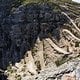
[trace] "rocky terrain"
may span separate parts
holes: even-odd
[[[0,80],[80,80],[80,10],[80,6],[78,3],[77,6],[74,2],[74,4],[61,2],[53,2],[55,3],[47,2],[36,3],[22,4],[21,6],[21,3],[17,1],[18,2],[16,3],[20,5],[15,5],[15,0],[9,5],[7,4],[5,5],[6,2],[3,0],[0,4],[1,4],[0,7]],[[13,5],[13,6],[10,5],[14,4]],[[75,11],[76,9],[76,13]]]

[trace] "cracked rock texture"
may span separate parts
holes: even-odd
[[[54,69],[55,68],[50,68],[43,71],[37,76],[35,80],[80,80],[80,70],[79,72],[80,68],[80,59],[79,58],[74,60],[73,60],[69,62],[64,63],[64,64],[59,67]]]

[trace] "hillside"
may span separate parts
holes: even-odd
[[[7,1],[2,0],[0,3],[0,80],[79,80],[80,78],[80,4],[65,0],[50,0],[39,0],[29,0],[31,1],[25,0],[5,0]]]

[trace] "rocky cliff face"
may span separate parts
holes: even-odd
[[[40,55],[39,53],[41,52],[37,52],[43,50],[42,52],[44,57],[44,62],[45,60],[46,67],[55,66],[55,67],[60,65],[61,64],[65,62],[63,61],[69,60],[69,58],[76,56],[74,55],[75,53],[79,55],[79,45],[77,47],[75,52],[75,45],[76,45],[79,43],[72,41],[70,41],[71,38],[68,34],[68,37],[64,38],[65,34],[62,37],[60,30],[61,29],[63,28],[63,24],[67,22],[67,17],[61,13],[60,8],[60,7],[54,4],[50,3],[41,3],[39,4],[33,3],[25,5],[18,5],[14,8],[12,7],[16,5],[11,6],[11,4],[15,3],[15,1],[14,1],[10,4],[5,4],[10,2],[2,0],[0,7],[0,68],[4,70],[6,70],[10,63],[13,67],[12,68],[16,65],[17,69],[15,69],[15,71],[16,74],[12,74],[10,72],[10,76],[12,76],[14,77],[9,79],[9,80],[17,78],[13,76],[21,72],[24,66],[26,65],[25,62],[27,63],[30,62],[26,60],[29,59],[25,57],[25,53],[28,51],[30,51],[35,54],[32,54],[34,58],[34,61],[39,69],[37,70],[40,70],[41,69],[38,63],[38,57],[36,57]],[[46,38],[50,38],[51,36],[51,39],[55,39],[55,43],[61,47],[62,48],[63,46],[65,50],[71,53],[73,53],[73,55],[67,56],[69,55],[61,54],[56,54],[58,53],[57,51],[53,49],[52,45],[47,42],[46,39]],[[6,79],[2,76],[1,75],[1,80],[5,80]],[[22,72],[18,77],[22,76],[24,72]],[[62,62],[61,63],[58,61],[58,57]],[[37,48],[35,51],[34,49],[36,44]],[[26,73],[30,71],[28,71],[26,72],[25,70],[25,74],[28,74]],[[14,71],[12,70],[11,69],[12,73],[14,73]],[[74,29],[73,27],[74,32],[77,32]],[[40,40],[37,41],[38,37]],[[65,39],[68,38],[68,41]],[[43,78],[40,80],[44,80]],[[25,59],[26,61],[22,60]],[[69,56],[68,57],[68,58],[65,57]],[[27,70],[28,69],[24,68],[25,69]],[[67,44],[64,43],[66,42]],[[72,37],[74,37],[73,35]],[[42,57],[41,59],[43,59]],[[44,74],[43,72],[42,74]],[[58,42],[60,43],[57,43]],[[29,66],[28,67],[29,69]]]
[[[51,5],[47,4],[48,3],[45,3],[41,4],[33,4],[23,5],[19,6],[19,7],[9,14],[9,16],[5,16],[4,15],[5,12],[8,13],[7,11],[3,9],[4,11],[4,12],[1,11],[4,17],[1,22],[2,22],[0,28],[1,28],[0,31],[0,45],[1,43],[0,48],[1,59],[0,62],[1,60],[1,65],[0,65],[2,69],[6,69],[7,65],[8,67],[9,62],[13,63],[13,64],[18,61],[20,61],[21,58],[23,58],[23,56],[26,51],[31,49],[31,47],[33,47],[38,36],[40,37],[40,39],[47,37],[48,37],[47,33],[53,33],[53,29],[54,30],[58,31],[56,29],[66,21],[65,17],[59,12],[53,11],[55,9],[52,9]],[[41,34],[41,35],[38,34],[42,33]],[[56,35],[59,33],[55,34]],[[8,14],[5,14],[6,15]],[[2,15],[1,16],[2,18]]]

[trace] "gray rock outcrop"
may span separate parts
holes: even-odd
[[[79,59],[75,59],[71,61],[65,63],[59,67],[54,69],[55,68],[50,68],[43,71],[34,79],[36,80],[80,80],[80,70],[79,72],[80,68],[80,59],[78,58]],[[68,78],[68,76],[69,76],[69,77]],[[65,79],[63,79],[63,78],[64,78]]]

